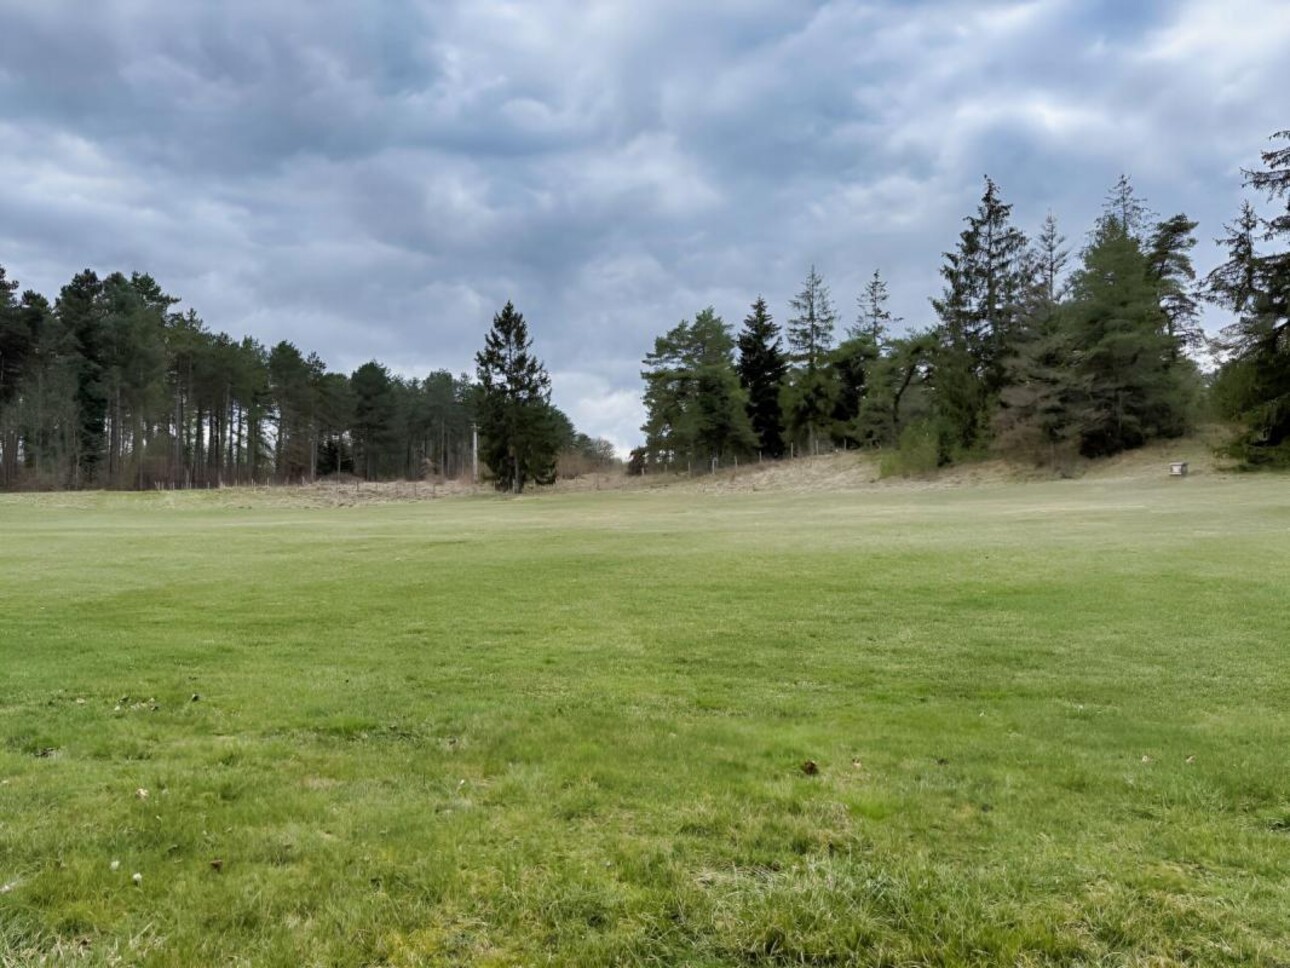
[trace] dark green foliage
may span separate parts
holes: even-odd
[[[8,279],[5,268],[0,265],[0,486],[7,486],[17,477],[19,460],[19,434],[17,414],[13,412],[13,402],[17,399],[21,380],[36,348],[37,336],[32,315],[24,311],[14,296],[19,284]]]
[[[367,479],[394,476],[404,467],[404,419],[396,386],[387,369],[376,361],[370,361],[357,369],[351,376],[350,384],[353,407],[353,441],[355,466]]]
[[[924,417],[908,424],[902,429],[895,448],[884,454],[880,463],[880,474],[884,477],[898,476],[907,477],[923,476],[933,473],[942,463],[940,457],[943,435],[935,417]]]
[[[757,297],[738,337],[738,371],[740,384],[747,395],[747,412],[752,428],[758,439],[760,451],[767,457],[778,458],[785,454],[784,424],[780,401],[787,370],[787,360],[781,347],[779,327],[774,323],[763,298]]]
[[[1072,366],[1073,348],[1061,302],[1065,287],[1063,278],[1069,254],[1054,216],[1049,214],[1028,255],[1029,278],[1017,329],[1004,364],[1004,381],[993,425],[995,449],[1005,454],[1052,466],[1066,466],[1077,447],[1074,419],[1076,380]]]
[[[21,313],[15,294],[19,282],[8,279],[5,268],[0,265],[0,403],[8,402],[16,396],[20,377],[34,347],[36,336],[31,327],[29,318]]]
[[[1157,224],[1147,247],[1149,277],[1157,285],[1160,304],[1165,315],[1167,332],[1176,345],[1175,354],[1202,349],[1204,343],[1204,333],[1199,322],[1199,304],[1195,288],[1196,276],[1190,253],[1196,244],[1195,231],[1198,224],[1182,213]]]
[[[523,316],[509,303],[495,316],[483,349],[476,356],[478,382],[480,387],[479,422],[481,454],[491,470],[498,489],[520,493],[528,482],[548,483],[554,478],[556,457],[563,441],[560,424],[550,403],[550,381],[543,364],[532,353],[532,344]]]
[[[93,271],[87,269],[76,276],[61,291],[54,308],[63,328],[71,337],[74,355],[70,358],[75,380],[75,401],[78,417],[76,447],[71,463],[71,483],[76,486],[99,484],[99,470],[105,451],[105,432],[108,402],[105,381],[105,358],[107,354],[107,336],[103,322],[105,314],[102,283]]]
[[[861,442],[856,434],[856,422],[869,389],[869,375],[879,357],[879,350],[869,332],[849,337],[831,352],[828,362],[834,383],[832,394],[832,437],[836,442],[853,444]]]
[[[355,472],[370,478],[419,477],[427,473],[460,477],[469,471],[474,389],[468,377],[439,372],[422,381],[394,376],[378,364],[360,369],[355,387],[347,375],[327,372],[322,360],[285,341],[269,350],[250,337],[237,341],[224,334],[210,332],[194,311],[176,312],[173,299],[149,275],[79,273],[62,291],[55,307],[32,291],[15,300],[16,286],[0,268],[0,488],[207,486],[255,482],[306,482],[327,474]]]
[[[908,419],[911,398],[922,398],[926,396],[925,386],[937,344],[936,334],[919,333],[890,340],[868,369],[866,390],[849,436],[861,445],[882,446],[896,444]]]
[[[1290,466],[1290,148],[1281,147],[1262,153],[1263,168],[1247,173],[1248,184],[1265,194],[1269,200],[1285,206],[1269,219],[1260,218],[1248,201],[1224,241],[1229,259],[1210,275],[1206,285],[1209,298],[1233,312],[1238,319],[1224,330],[1219,345],[1226,358],[1216,384],[1216,396],[1225,416],[1239,423],[1241,430],[1230,451],[1249,466]],[[1290,140],[1289,129],[1274,136],[1278,141]],[[1258,242],[1271,243],[1271,251],[1260,251]]]
[[[1066,467],[1078,446],[1076,418],[1080,381],[1071,363],[1075,357],[1071,334],[1066,327],[1060,307],[1053,303],[1043,314],[1038,313],[1029,321],[1024,333],[1015,343],[1013,354],[1007,361],[1007,381],[1002,391],[994,425],[995,445],[1000,452],[1032,461],[1038,465]]]
[[[419,404],[415,409],[414,427],[422,456],[432,472],[442,477],[453,478],[463,475],[469,468],[474,389],[470,378],[465,374],[454,376],[450,371],[440,370],[429,375],[420,384]]]
[[[818,451],[820,431],[829,425],[834,403],[834,387],[831,374],[827,372],[829,354],[833,348],[834,330],[837,318],[828,288],[813,265],[801,291],[790,303],[796,315],[788,321],[786,334],[792,366],[782,401],[788,424],[799,445],[804,445],[807,452],[813,454]]]
[[[1139,446],[1152,438],[1178,436],[1188,429],[1190,404],[1184,371],[1176,365],[1179,344],[1168,332],[1167,318],[1160,304],[1160,290],[1151,277],[1150,265],[1139,241],[1112,211],[1102,218],[1084,255],[1082,268],[1073,276],[1071,302],[1064,314],[1077,400],[1073,413],[1078,429],[1080,451],[1087,456],[1107,455]]]
[[[1027,262],[1027,242],[1023,233],[1011,224],[1011,205],[1002,202],[997,185],[989,177],[976,214],[967,218],[956,249],[945,254],[941,274],[946,284],[941,298],[932,301],[940,321],[938,332],[940,344],[932,372],[940,418],[942,461],[977,450],[987,437],[992,405],[1005,379],[1005,361],[1017,329],[1030,274]]]
[[[284,341],[273,347],[267,358],[269,385],[277,412],[277,431],[275,439],[275,465],[284,480],[297,481],[309,476],[314,466],[314,381],[322,374],[315,358],[306,359],[294,344]]]
[[[654,350],[644,360],[646,423],[642,428],[646,435],[646,451],[651,464],[673,468],[702,469],[755,452],[759,442],[748,416],[746,395],[733,361],[734,342],[727,325],[710,306],[696,316],[694,322],[683,321],[655,341]]]

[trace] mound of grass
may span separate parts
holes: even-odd
[[[1095,480],[975,489],[719,495],[647,491],[320,508],[180,495],[0,498],[2,622],[0,649],[0,963],[331,965],[511,964],[1282,965],[1290,961],[1290,801],[1286,559],[1290,506],[1279,478],[1201,476],[1182,481]]]

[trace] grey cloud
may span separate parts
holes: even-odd
[[[467,368],[494,311],[509,297],[524,311],[556,380],[556,398],[583,428],[630,446],[636,435],[639,360],[657,333],[710,303],[734,323],[761,292],[780,318],[810,263],[824,271],[845,319],[873,267],[889,276],[897,312],[913,326],[927,323],[938,263],[990,171],[1029,227],[1052,208],[1077,244],[1114,177],[1127,170],[1162,213],[1186,208],[1213,238],[1240,198],[1239,174],[1282,118],[1280,92],[1290,87],[1290,14],[1275,0],[1113,2],[1108,0],[810,2],[799,0],[612,2],[474,0],[270,3],[229,0],[216,6],[117,0],[97,3],[0,1],[0,260],[16,278],[51,295],[79,267],[147,269],[218,328],[318,350],[335,368],[350,368],[374,356],[407,373]]]

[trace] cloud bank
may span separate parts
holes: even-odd
[[[404,374],[468,369],[494,312],[509,298],[524,312],[554,379],[556,400],[582,429],[628,447],[639,438],[638,365],[655,335],[710,303],[732,323],[763,293],[780,319],[810,265],[821,268],[846,319],[865,279],[878,267],[890,281],[895,311],[911,325],[927,324],[940,253],[951,245],[988,171],[1029,229],[1051,209],[1077,244],[1122,170],[1162,215],[1184,210],[1202,222],[1200,264],[1241,198],[1239,167],[1252,164],[1270,132],[1289,126],[1284,92],[1290,89],[1290,7],[1280,0],[909,2],[505,0],[179,4],[156,0],[0,0],[0,262],[25,285],[52,295],[80,267],[149,271],[217,329],[318,350],[333,369],[349,370],[374,356]]]

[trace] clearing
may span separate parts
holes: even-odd
[[[1201,474],[1171,481],[1157,462],[1151,473],[1105,473],[1070,482],[776,487],[698,485],[411,502],[316,501],[317,491],[0,496],[0,964],[296,965],[541,964],[826,965],[1290,965],[1290,593],[1290,489],[1286,477]]]

